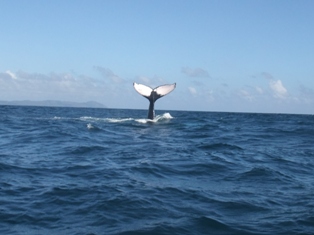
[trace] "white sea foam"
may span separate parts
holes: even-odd
[[[132,118],[106,118],[106,121],[115,123],[119,122],[123,122],[135,120]]]
[[[87,126],[88,129],[95,129],[95,127],[90,123],[88,123]]]
[[[135,119],[136,122],[141,123],[147,123],[149,121],[153,121],[149,119]]]
[[[84,117],[80,117],[79,120],[86,121],[98,121],[102,119],[93,117],[87,116],[82,116]]]
[[[88,122],[87,126],[88,128],[91,127],[92,129],[92,125],[91,122],[103,122],[118,123],[134,121],[145,124],[146,123],[156,123],[160,121],[165,120],[172,119],[173,117],[169,114],[171,113],[165,113],[161,115],[157,115],[153,120],[149,119],[145,119],[143,118],[139,119],[131,118],[102,118],[87,116],[83,116],[75,119],[82,121],[86,121]],[[60,117],[54,117],[54,119],[63,119]]]
[[[58,120],[63,118],[55,116],[53,119]]]
[[[100,118],[85,116],[81,117],[80,116],[79,120],[84,121],[101,122],[101,121],[106,122],[110,122],[114,123],[119,122],[124,122],[134,120],[133,118]]]
[[[157,115],[153,120],[149,119],[135,119],[136,122],[143,123],[150,123],[148,122],[157,123],[159,121],[170,119],[174,118],[169,114],[171,113],[165,113],[161,115]]]

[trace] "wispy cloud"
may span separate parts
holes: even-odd
[[[11,77],[9,78],[16,79],[17,79],[16,75],[12,72],[9,70],[8,69],[5,73]]]
[[[240,97],[244,99],[249,101],[253,101],[254,99],[254,97],[246,90],[243,89],[239,91],[238,94]]]
[[[13,78],[10,76],[11,75],[6,72],[1,72],[0,75],[0,81],[3,80],[3,81],[7,80],[11,80]]]
[[[0,71],[0,100],[22,100],[26,99],[35,100],[43,100],[48,99],[85,102],[90,100],[97,101],[111,107],[129,107],[127,108],[141,107],[141,103],[137,103],[138,99],[138,94],[133,90],[132,82],[139,82],[153,87],[170,82],[156,76],[152,77],[140,76],[134,77],[134,81],[122,78],[108,68],[98,66],[93,68],[99,73],[94,76],[76,74],[75,72],[67,73],[31,73],[23,71]],[[247,85],[237,88],[225,83],[221,84],[209,79],[207,80],[194,79],[178,84],[177,92],[184,92],[185,100],[177,101],[182,109],[192,107],[196,109],[203,110],[214,109],[218,110],[255,111],[285,111],[291,108],[291,110],[301,107],[308,109],[313,106],[314,100],[314,90],[302,85],[296,90],[288,91],[282,80],[276,79],[269,73],[261,73],[256,76],[262,78],[255,84]],[[268,105],[271,100],[272,106]],[[260,81],[264,82],[259,84]]]
[[[15,72],[17,73],[10,72],[0,73],[0,89],[5,96],[14,99],[32,99],[36,100],[51,99],[60,99],[71,100],[77,99],[81,100],[94,98],[103,93],[106,88],[105,84],[101,80],[97,80],[85,75],[79,75],[79,76],[68,73],[52,73],[48,74],[34,73],[30,73],[22,71]]]
[[[256,85],[255,89],[258,93],[259,94],[261,95],[264,94],[264,91],[261,87],[257,86]]]
[[[201,87],[206,85],[204,83],[199,81],[200,80],[196,80],[191,82],[196,86]]]
[[[200,77],[198,78],[203,77],[209,77],[209,73],[205,70],[201,68],[195,68],[183,67],[180,71],[189,77],[195,77],[193,78]]]
[[[193,87],[188,87],[188,89],[190,93],[190,94],[195,95],[197,94],[197,90]]]
[[[136,82],[137,81],[144,84],[151,84],[152,83],[151,79],[145,76],[139,76],[136,78]]]
[[[137,76],[132,82],[142,83],[143,84],[152,87],[150,88],[154,88],[161,85],[166,84],[174,83],[176,81],[167,81],[161,77],[155,76],[151,77],[143,76]]]
[[[121,83],[125,82],[123,78],[120,77],[111,71],[110,69],[99,66],[94,66],[94,67],[104,78],[109,79],[113,82],[116,83]]]
[[[261,75],[263,77],[266,79],[270,80],[274,80],[273,76],[269,73],[267,72],[262,72]]]
[[[302,101],[308,104],[313,104],[314,102],[314,90],[310,88],[306,87],[303,85],[302,84],[299,88],[299,96],[298,101]]]

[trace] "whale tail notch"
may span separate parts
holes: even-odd
[[[154,104],[156,100],[168,94],[174,90],[176,86],[176,83],[172,84],[168,84],[159,86],[153,89],[152,88],[142,84],[138,84],[134,82],[133,85],[136,91],[143,96],[148,99],[150,103],[149,108],[148,115],[148,119],[154,119]]]

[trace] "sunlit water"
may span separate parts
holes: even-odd
[[[202,112],[156,111],[159,115],[152,121],[145,119],[147,110],[94,109],[0,106],[0,234],[314,234],[314,115],[308,115],[222,113]]]

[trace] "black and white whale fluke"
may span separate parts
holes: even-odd
[[[148,119],[152,119],[153,120],[155,115],[154,114],[154,104],[156,100],[168,94],[175,89],[176,85],[176,83],[172,84],[168,84],[159,86],[153,89],[152,88],[145,85],[134,83],[133,84],[133,85],[136,91],[143,96],[148,99],[150,103],[149,106],[148,115]]]

